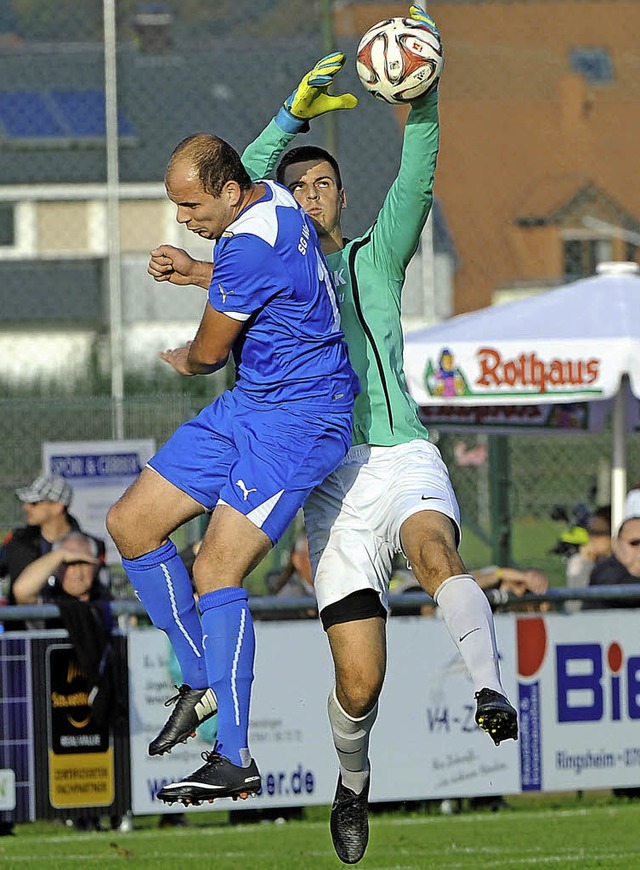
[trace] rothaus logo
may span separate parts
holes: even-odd
[[[540,393],[557,388],[571,388],[586,387],[593,384],[598,379],[600,371],[600,362],[599,358],[579,359],[543,359],[535,352],[524,352],[513,358],[505,358],[497,349],[484,347],[477,350],[477,358],[479,369],[478,385],[485,387],[535,387]]]
[[[640,719],[640,655],[628,656],[625,661],[623,650],[618,643],[614,642],[606,646],[596,643],[557,644],[556,651],[557,712],[558,722],[599,721],[606,718],[614,721],[626,718],[633,720]]]

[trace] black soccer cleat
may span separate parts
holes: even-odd
[[[252,758],[248,768],[235,765],[227,758],[214,751],[201,753],[205,764],[192,774],[176,782],[165,785],[157,794],[158,798],[168,804],[180,802],[185,806],[198,806],[204,801],[211,802],[216,799],[226,797],[245,799],[261,789],[261,778],[255,762]]]
[[[340,774],[331,811],[330,822],[330,829],[336,854],[344,864],[355,864],[361,860],[367,848],[369,832],[368,817],[368,798],[370,778],[360,794],[356,794],[344,785]]]
[[[511,739],[518,740],[518,729],[517,712],[505,696],[498,692],[485,688],[474,694],[477,704],[475,719],[478,726],[492,738],[497,747],[503,740]]]
[[[217,700],[212,688],[194,689],[185,684],[178,688],[178,694],[165,701],[165,706],[169,706],[175,702],[175,706],[169,718],[156,738],[149,745],[148,750],[149,756],[160,755],[168,752],[180,742],[185,742],[190,737],[195,735],[197,727],[217,713]]]

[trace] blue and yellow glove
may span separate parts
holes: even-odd
[[[297,87],[286,100],[276,116],[275,121],[284,132],[290,133],[305,132],[309,130],[309,120],[331,111],[354,108],[359,101],[353,94],[332,95],[327,92],[334,77],[344,65],[346,57],[343,53],[335,52],[324,57],[305,75]]]
[[[426,26],[438,39],[441,43],[441,38],[437,26],[435,22],[421,6],[414,4],[410,6],[410,17]],[[433,93],[438,90],[440,78],[439,75],[436,81],[423,96]]]
[[[420,22],[426,26],[433,33],[440,39],[440,35],[435,22],[420,5],[410,5],[410,17],[415,20]]]

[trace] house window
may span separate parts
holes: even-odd
[[[609,50],[603,47],[580,47],[572,50],[570,54],[570,67],[572,71],[582,74],[587,82],[594,83],[612,82],[614,77],[613,65]]]
[[[13,204],[5,203],[0,203],[0,247],[13,247],[15,244],[15,210]]]
[[[563,246],[563,269],[566,280],[575,280],[594,275],[598,263],[612,259],[612,242],[607,239],[575,239],[565,239]]]

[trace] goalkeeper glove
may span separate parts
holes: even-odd
[[[440,38],[436,23],[420,5],[410,5],[410,17],[413,19],[422,23],[435,35]]]
[[[346,59],[344,54],[336,52],[322,58],[303,78],[297,87],[285,101],[275,118],[277,124],[286,133],[306,132],[309,128],[309,120],[330,111],[354,108],[358,102],[357,98],[349,93],[334,96],[327,92],[335,74],[340,71]]]
[[[415,4],[410,6],[410,17],[426,26],[438,39],[441,43],[441,38],[435,22],[421,6]],[[428,94],[432,94],[438,90],[440,75],[436,81],[423,96]]]

